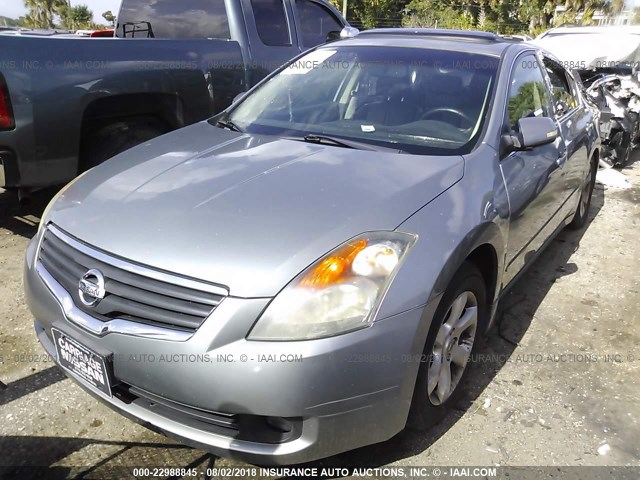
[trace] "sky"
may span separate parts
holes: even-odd
[[[105,20],[101,16],[104,11],[111,10],[114,15],[116,15],[120,4],[120,0],[71,0],[72,6],[83,4],[87,5],[94,15],[94,22],[99,23],[106,24]],[[12,18],[17,18],[27,13],[27,11],[22,0],[0,0],[0,16],[4,16]]]

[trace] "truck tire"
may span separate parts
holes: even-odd
[[[156,118],[150,117],[142,117],[140,118],[122,120],[105,125],[87,134],[82,143],[79,169],[80,173],[102,163],[112,157],[135,146],[165,133],[171,130],[166,123]]]

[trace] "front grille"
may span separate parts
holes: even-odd
[[[49,228],[44,232],[39,254],[39,260],[49,273],[70,295],[78,309],[103,322],[118,319],[192,332],[196,330],[225,296],[206,291],[204,284],[202,290],[178,285],[180,277],[176,277],[176,284],[158,279],[157,271],[138,266],[134,269],[125,269],[110,263],[108,254],[87,246],[81,250],[73,245],[81,245],[78,240],[55,228]],[[87,306],[80,300],[79,285],[81,278],[91,269],[98,269],[104,277],[105,297],[93,306]],[[98,259],[90,254],[96,252]],[[149,275],[144,275],[146,269]],[[170,277],[163,274],[163,278]]]

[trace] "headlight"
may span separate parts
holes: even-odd
[[[361,235],[340,246],[305,270],[277,295],[260,317],[247,338],[253,340],[304,340],[332,336],[367,327],[372,323],[381,301],[404,257],[417,238],[412,234],[395,232],[376,232]]]

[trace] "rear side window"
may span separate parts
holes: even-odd
[[[288,24],[282,0],[251,0],[252,7],[256,24],[258,34],[262,42],[268,46],[291,46],[291,41]]]
[[[571,88],[568,81],[567,75],[564,69],[556,63],[545,58],[544,63],[552,87],[553,101],[556,108],[556,116],[561,116],[568,111],[567,110],[577,106],[577,101]],[[565,108],[558,106],[563,103]]]
[[[517,127],[517,123],[519,119],[529,117],[550,116],[550,105],[544,78],[542,71],[540,68],[537,58],[532,55],[527,55],[517,60],[511,79],[509,91],[508,111],[509,125],[514,131]]]
[[[123,0],[118,19],[117,36],[127,38],[163,38],[182,39],[211,38],[230,39],[230,33],[224,0],[153,0]]]
[[[315,2],[307,0],[296,0],[295,3],[301,25],[300,29],[302,36],[302,46],[309,48],[326,42],[328,34],[333,31],[341,31],[343,27],[342,25],[329,9]]]

